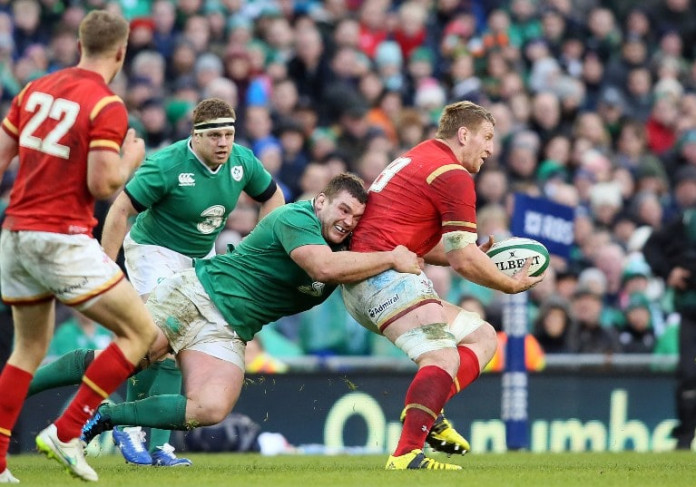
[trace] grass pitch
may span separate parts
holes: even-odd
[[[502,454],[475,454],[447,459],[445,455],[433,454],[433,458],[463,465],[463,471],[384,471],[387,455],[359,456],[326,456],[290,455],[267,457],[251,454],[186,454],[195,464],[189,468],[158,468],[127,465],[120,456],[114,455],[87,459],[100,476],[99,484],[111,486],[166,486],[205,486],[338,487],[342,486],[399,487],[418,486],[455,487],[511,487],[518,486],[551,487],[646,486],[693,487],[696,483],[696,455],[692,452],[648,453],[568,453],[544,454],[518,452]],[[84,485],[71,477],[55,462],[37,454],[10,456],[9,467],[24,487],[30,485],[54,487]]]

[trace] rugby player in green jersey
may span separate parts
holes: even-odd
[[[260,218],[285,202],[282,192],[251,150],[234,143],[236,114],[233,108],[222,99],[212,98],[200,101],[193,111],[193,128],[191,136],[149,156],[113,203],[106,218],[102,241],[106,254],[115,259],[122,244],[129,279],[144,301],[159,281],[192,266],[192,259],[215,256],[214,244],[243,191],[260,204]],[[188,459],[176,457],[169,443],[170,430],[151,429],[148,449],[145,444],[145,432],[138,426],[115,429],[114,440],[126,461],[139,465],[186,466],[192,464]],[[152,394],[180,393],[181,387],[181,373],[171,356],[155,363],[147,370],[128,381],[127,400],[144,398]],[[128,232],[128,220],[137,215],[135,222]]]
[[[147,306],[158,327],[158,335],[144,362],[152,363],[169,352],[175,353],[183,375],[185,394],[165,394],[113,405],[103,404],[83,430],[85,442],[115,425],[132,425],[181,430],[218,423],[230,413],[239,396],[244,377],[244,345],[267,323],[308,309],[323,302],[339,284],[359,281],[389,269],[399,272],[419,274],[421,261],[402,245],[390,251],[363,253],[344,251],[348,238],[364,211],[367,194],[360,179],[352,175],[343,174],[335,177],[315,199],[286,205],[266,216],[240,245],[230,252],[207,259],[196,259],[193,268],[180,272],[158,284],[150,294]],[[55,369],[55,362],[42,368],[45,373],[41,390],[65,384],[64,376]],[[47,378],[53,375],[53,385]]]

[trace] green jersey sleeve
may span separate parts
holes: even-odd
[[[250,196],[254,198],[264,193],[272,182],[272,176],[264,167],[259,159],[255,157],[252,151],[245,147],[235,144],[234,153],[234,158],[237,164],[241,163],[244,168],[246,179],[246,183],[243,190]]]
[[[144,207],[149,209],[155,203],[164,197],[169,191],[168,182],[163,173],[161,166],[153,159],[148,157],[126,185],[125,188],[128,194]]]
[[[306,211],[287,212],[283,212],[276,221],[274,227],[274,233],[285,251],[288,255],[296,248],[307,245],[328,245],[322,235],[320,222],[313,213]]]

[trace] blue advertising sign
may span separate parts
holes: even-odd
[[[511,226],[511,231],[514,236],[532,238],[544,244],[550,253],[568,259],[574,239],[573,229],[574,225],[574,215],[575,211],[572,207],[556,203],[545,198],[538,198],[516,193],[515,198],[515,206]]]
[[[511,450],[529,449],[530,442],[529,437],[528,402],[528,379],[525,364],[525,337],[527,333],[527,292],[506,296],[503,311],[503,326],[508,338],[505,350],[506,355],[505,362],[506,366],[502,376],[501,417],[505,424],[507,448]]]
[[[525,365],[525,337],[529,328],[527,322],[527,297],[525,292],[520,294],[507,296],[503,318],[503,328],[508,337],[506,352],[506,365],[502,383],[501,419],[505,422],[507,449],[529,449],[529,425],[527,411],[527,399],[528,395],[527,376]],[[556,203],[544,198],[536,198],[517,193],[515,197],[515,203],[511,229],[513,236],[531,238],[543,243],[551,253],[568,259],[574,239],[574,208]]]

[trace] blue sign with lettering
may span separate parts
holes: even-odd
[[[534,239],[544,244],[550,253],[565,258],[569,258],[572,245],[574,241],[574,215],[575,211],[572,207],[556,203],[545,198],[538,198],[516,193],[515,198],[515,205],[511,227],[512,234],[518,237],[524,237]]]

